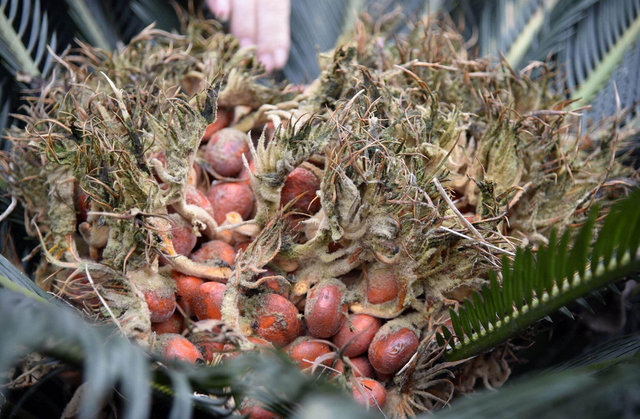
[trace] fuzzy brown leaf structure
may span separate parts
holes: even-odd
[[[446,320],[446,310],[486,283],[488,270],[499,267],[502,255],[512,255],[516,246],[542,244],[551,229],[561,230],[584,219],[585,209],[597,200],[606,206],[635,182],[631,171],[613,157],[622,133],[603,129],[579,134],[578,119],[566,110],[567,103],[548,88],[552,75],[542,64],[537,79],[513,72],[507,65],[470,57],[456,32],[424,22],[399,42],[385,42],[385,35],[359,24],[352,41],[321,57],[324,72],[305,89],[263,81],[258,61],[210,22],[193,20],[180,36],[148,28],[124,48],[110,55],[85,45],[61,58],[53,77],[29,100],[24,129],[10,132],[13,149],[3,158],[4,176],[12,194],[23,204],[29,233],[41,236],[44,259],[38,271],[38,283],[90,313],[116,323],[126,335],[141,345],[183,360],[191,358],[177,350],[168,354],[166,344],[153,330],[192,330],[198,313],[199,333],[185,333],[209,361],[212,349],[224,357],[257,346],[286,346],[302,335],[329,340],[357,315],[374,317],[379,330],[358,349],[358,363],[345,356],[345,341],[300,364],[330,374],[336,382],[353,391],[358,401],[400,417],[446,404],[455,390],[450,377],[454,364],[435,364],[433,327]],[[357,363],[384,386],[367,387]]]

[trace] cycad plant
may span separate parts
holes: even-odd
[[[87,0],[67,1],[82,38],[75,49],[58,48],[40,2],[2,2],[2,56],[15,82],[24,89],[24,105],[5,134],[10,149],[2,156],[3,232],[21,224],[33,244],[23,259],[35,282],[23,275],[3,257],[0,296],[0,368],[11,389],[30,388],[18,398],[6,394],[8,416],[28,414],[30,398],[46,394],[46,383],[60,374],[68,383],[82,369],[85,384],[71,386],[65,414],[89,417],[115,410],[127,417],[200,415],[218,418],[264,408],[282,417],[376,416],[407,417],[454,404],[443,416],[491,415],[490,403],[516,404],[523,415],[541,411],[540,404],[520,402],[523,392],[544,393],[541,377],[521,382],[497,396],[457,403],[455,396],[476,391],[478,381],[497,388],[510,374],[506,353],[532,337],[535,325],[558,310],[569,313],[639,270],[640,200],[632,158],[636,102],[633,89],[619,89],[631,76],[639,7],[633,1],[560,1],[443,2],[441,18],[399,25],[393,14],[377,21],[373,11],[351,22],[338,47],[320,57],[322,73],[305,89],[266,79],[257,60],[217,23],[201,19],[178,7],[182,27],[174,32],[144,25],[163,20],[163,29],[178,28],[178,17],[144,1],[107,5]],[[603,345],[598,366],[553,376],[573,399],[603,382],[618,388],[637,379],[635,339]],[[182,287],[189,281],[198,285],[191,298]],[[341,393],[345,392],[370,409],[360,409]],[[195,352],[174,352],[175,342]],[[202,364],[205,357],[209,366],[190,366],[175,359]],[[560,392],[543,396],[556,405]],[[357,329],[362,318],[370,322],[366,330]],[[288,356],[261,346],[282,347]],[[578,118],[593,99],[587,118]],[[295,355],[301,347],[317,351]],[[302,375],[291,361],[312,374]]]

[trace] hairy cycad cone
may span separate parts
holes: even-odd
[[[601,202],[606,208],[638,182],[635,173],[616,158],[616,151],[631,137],[609,125],[589,130],[589,142],[582,139],[579,122],[562,96],[553,93],[551,71],[539,66],[540,77],[532,80],[529,68],[516,74],[506,63],[471,57],[460,34],[425,21],[398,39],[362,21],[354,38],[322,57],[322,75],[304,89],[260,81],[262,70],[232,36],[221,33],[215,23],[193,19],[180,36],[149,27],[129,44],[110,55],[86,46],[59,61],[54,79],[45,81],[23,117],[24,126],[6,132],[14,147],[0,158],[0,174],[8,192],[22,204],[28,233],[40,241],[42,252],[37,281],[106,323],[113,314],[129,338],[144,347],[169,349],[166,355],[192,362],[229,357],[269,342],[277,347],[329,337],[325,366],[333,365],[330,379],[351,393],[355,366],[369,379],[374,375],[388,387],[372,382],[360,400],[378,403],[390,418],[433,407],[420,399],[434,379],[425,367],[435,353],[431,329],[465,292],[481,288],[488,276],[517,245],[537,247],[546,242],[552,229],[561,230],[583,223],[588,205]],[[181,316],[186,330],[187,341],[173,333]],[[207,328],[206,340],[199,340],[201,326]],[[444,402],[452,391],[441,391]]]

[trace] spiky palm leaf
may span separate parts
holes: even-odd
[[[544,60],[551,54],[559,66],[563,66],[566,79],[566,87],[571,90],[571,98],[580,100],[576,106],[590,103],[598,93],[613,77],[617,67],[620,66],[622,72],[634,70],[635,62],[625,62],[624,57],[631,52],[640,35],[640,3],[636,0],[562,0],[554,12],[549,18],[548,30],[541,32],[536,46],[530,49],[525,57],[525,61],[534,60]],[[613,85],[605,90],[615,98]],[[640,96],[635,96],[633,101],[637,101]],[[591,113],[601,110],[596,107]],[[632,89],[628,94],[636,92]],[[612,112],[604,116],[612,116]]]
[[[517,67],[526,53],[530,49],[554,8],[560,0],[501,0],[493,2],[485,2],[479,20],[479,29],[480,33],[479,44],[480,55],[495,55],[499,52],[503,53],[510,65]]]
[[[44,60],[47,56],[46,51],[47,45],[51,45],[54,50],[57,38],[55,32],[50,33],[47,13],[42,11],[39,0],[1,0],[0,5],[0,56],[7,66],[14,74],[20,72],[32,77],[48,73],[52,63],[51,59]],[[23,36],[28,36],[28,41],[23,44]],[[21,11],[19,19],[17,13]]]
[[[437,335],[440,345],[448,342],[452,347],[446,357],[451,360],[468,358],[493,348],[552,313],[575,301],[582,302],[582,298],[640,269],[640,256],[637,251],[640,244],[640,191],[635,191],[630,196],[614,205],[609,213],[599,234],[593,245],[591,238],[597,211],[592,210],[588,219],[575,238],[573,248],[569,248],[571,232],[566,232],[558,243],[553,232],[546,248],[539,250],[535,255],[528,249],[518,251],[513,262],[503,259],[502,286],[499,285],[495,273],[490,272],[490,287],[484,286],[481,298],[480,293],[473,293],[473,303],[467,299],[460,307],[457,313],[451,309],[452,326],[456,337],[455,342],[447,326],[442,328],[442,335]]]
[[[113,49],[118,38],[114,22],[108,18],[99,1],[93,0],[66,0],[70,10],[70,15],[86,40],[92,45],[108,50]]]

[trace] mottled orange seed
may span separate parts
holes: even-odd
[[[160,295],[156,292],[152,291],[147,291],[143,293],[151,315],[151,322],[157,323],[158,322],[163,322],[169,319],[175,311],[176,303],[175,296],[172,294],[166,296]]]
[[[237,212],[241,216],[243,220],[248,220],[253,210],[254,204],[254,198],[252,190],[247,184],[240,182],[215,182],[208,191],[207,198],[211,204],[216,223],[221,224],[226,220],[226,215],[230,212]]]
[[[166,320],[162,322],[152,323],[152,329],[157,335],[168,334],[177,334],[181,333],[184,317],[178,312],[174,312],[174,314]]]
[[[224,348],[224,344],[216,342],[209,341],[205,342],[199,342],[195,344],[199,349],[206,362],[210,363],[213,362],[215,355],[223,352]]]
[[[366,355],[364,355],[349,359],[353,363],[357,370],[354,370],[354,375],[357,377],[375,378],[376,376],[374,368],[371,365]]]
[[[367,288],[366,289],[367,301],[372,304],[379,304],[394,300],[397,296],[399,292],[397,273],[391,269],[382,269],[371,272],[368,276],[366,284]]]
[[[172,276],[176,283],[177,303],[189,317],[194,315],[193,300],[199,288],[204,282],[202,279],[182,274],[176,271],[173,271]]]
[[[199,320],[211,319],[220,320],[222,316],[221,310],[223,297],[226,290],[226,285],[216,282],[209,282],[201,284],[193,300],[193,308],[196,315]]]
[[[347,304],[342,304],[343,295],[341,289],[335,283],[320,283],[313,288],[307,298],[305,309],[305,317],[307,326],[312,335],[319,338],[327,338],[336,334],[344,322],[348,308]]]
[[[352,384],[352,388],[354,400],[359,404],[364,406],[368,405],[373,408],[378,407],[382,408],[386,402],[386,391],[381,384],[374,380],[366,378],[357,378],[358,381],[365,394],[360,391],[355,384]]]
[[[327,344],[315,341],[308,337],[299,337],[286,347],[285,351],[291,359],[299,368],[304,369],[311,367],[316,358],[331,352],[331,350]]]
[[[354,357],[363,354],[368,350],[369,346],[375,335],[380,328],[382,324],[381,320],[372,316],[364,314],[352,314],[344,323],[332,340],[339,348],[347,347],[344,352],[347,357]]]
[[[293,341],[297,336],[300,329],[300,321],[297,317],[299,313],[296,307],[287,299],[277,294],[267,294],[262,296],[253,298],[259,298],[261,303],[259,309],[255,314],[251,325],[252,329],[256,335],[263,338],[277,346],[283,347]]]
[[[193,364],[199,361],[204,362],[201,354],[197,347],[185,338],[179,335],[162,335],[168,337],[164,342],[164,346],[163,353],[166,358],[170,359],[174,359]]]
[[[368,352],[369,360],[374,368],[379,372],[383,374],[391,374],[396,372],[402,368],[409,360],[417,350],[419,343],[419,339],[415,332],[407,328],[401,328],[401,329],[380,335],[380,333],[375,337],[369,348]]]
[[[195,187],[189,184],[186,189],[185,196],[185,200],[186,204],[190,205],[194,205],[199,207],[203,209],[213,217],[214,215],[213,207],[205,194]]]
[[[216,133],[222,129],[226,128],[231,122],[233,118],[233,109],[225,108],[218,108],[216,117],[215,121],[207,126],[204,134],[201,141],[202,143],[206,143],[210,141],[214,135]]]
[[[302,213],[314,214],[319,211],[321,204],[316,192],[320,187],[320,179],[311,171],[302,167],[298,167],[291,172],[287,177],[284,185],[281,191],[281,208],[298,197],[301,197],[293,204],[292,209]]]
[[[203,244],[200,248],[191,254],[190,258],[194,261],[200,263],[216,263],[225,262],[230,265],[234,265],[236,253],[232,246],[220,240],[214,240]]]
[[[234,177],[242,170],[243,166],[242,155],[250,156],[248,141],[247,135],[233,128],[225,128],[215,133],[207,145],[205,151],[205,159],[217,174],[226,177]]]

